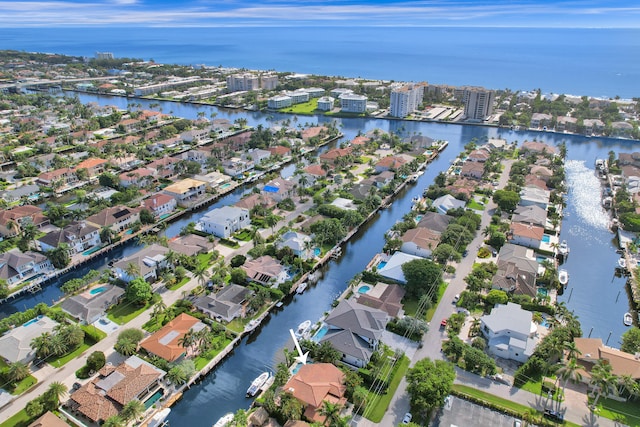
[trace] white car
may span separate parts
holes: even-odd
[[[453,303],[457,303],[458,302],[460,298],[460,294],[456,294],[453,299]]]
[[[409,424],[411,422],[412,418],[412,414],[410,413],[406,413],[403,418],[402,423],[403,424]]]

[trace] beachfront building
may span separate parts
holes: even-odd
[[[197,227],[200,231],[211,234],[223,238],[227,238],[237,231],[251,225],[249,210],[241,208],[229,206],[222,206],[224,207],[214,209],[206,213],[198,222]]]
[[[240,74],[235,74],[231,75],[226,78],[227,88],[229,92],[248,91],[252,91],[256,90],[260,88],[258,76],[250,73],[244,73]]]
[[[464,116],[468,119],[478,121],[482,121],[488,118],[492,114],[495,97],[495,91],[482,88],[472,87],[474,88],[465,88],[463,96],[464,110]]]
[[[284,95],[278,95],[268,99],[268,108],[273,109],[279,109],[291,106],[293,104],[293,100],[290,96]]]
[[[409,84],[392,90],[390,97],[390,116],[400,118],[404,118],[416,110],[422,102],[424,94],[425,83],[419,83],[417,84]]]
[[[532,354],[539,340],[538,329],[537,325],[533,321],[533,312],[522,309],[520,305],[510,302],[505,305],[499,304],[494,307],[489,315],[485,315],[480,318],[480,330],[487,340],[489,351],[495,356],[510,360],[514,360],[523,363],[527,361]]]

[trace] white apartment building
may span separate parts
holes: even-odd
[[[286,92],[285,95],[291,97],[292,101],[293,104],[297,104],[307,102],[309,101],[310,97],[309,93],[304,89],[298,89],[298,90]]]
[[[464,114],[467,119],[483,120],[492,115],[495,96],[495,92],[491,90],[487,90],[483,88],[469,88],[464,90],[463,98],[464,106],[465,104]]]
[[[341,104],[341,112],[358,113],[363,113],[366,111],[367,103],[367,97],[363,95],[355,94],[344,94],[339,97]]]
[[[426,84],[422,83],[414,84],[405,85],[399,88],[392,90],[390,98],[390,116],[394,117],[403,118],[415,111],[422,102],[424,95],[424,89]]]
[[[275,90],[279,84],[278,77],[276,74],[265,74],[260,76],[260,85],[262,89],[269,90]]]
[[[293,101],[291,97],[289,96],[283,95],[279,95],[268,99],[268,108],[274,109],[278,109],[288,107],[292,105]]]
[[[247,91],[251,91],[259,89],[259,80],[257,76],[250,73],[244,73],[242,74],[234,74],[227,77],[227,88],[229,92]]]
[[[212,234],[218,237],[226,238],[230,237],[233,233],[243,228],[247,227],[251,225],[249,210],[231,206],[226,206],[209,211],[201,218],[196,227],[203,232]]]
[[[324,96],[320,98],[319,97],[318,102],[317,109],[323,111],[329,111],[333,109],[334,104],[335,100],[333,97],[328,96]]]

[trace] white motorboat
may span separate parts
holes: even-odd
[[[560,255],[565,256],[569,254],[570,250],[569,248],[566,240],[563,240],[560,244],[558,250]]]
[[[250,386],[247,390],[246,394],[248,395],[246,396],[252,397],[256,395],[267,381],[270,375],[268,371],[264,372],[253,381]]]
[[[305,336],[305,335],[309,330],[311,326],[311,320],[307,320],[299,324],[295,334],[297,338],[301,338]]]
[[[566,286],[568,282],[569,278],[569,275],[567,271],[563,269],[560,269],[558,272],[558,279],[561,285]]]
[[[617,265],[619,269],[625,270],[626,268],[626,259],[624,258],[619,258],[617,262]]]
[[[214,427],[226,427],[233,421],[234,415],[233,413],[227,413],[216,422],[213,426]]]
[[[631,326],[633,323],[633,318],[631,314],[631,313],[628,312],[624,314],[623,322],[625,326]]]
[[[302,294],[306,289],[308,285],[307,282],[301,282],[296,289],[296,293],[298,294]]]
[[[159,427],[163,425],[165,420],[168,416],[172,409],[168,408],[164,408],[153,416],[149,422],[147,427]]]

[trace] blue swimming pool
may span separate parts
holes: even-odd
[[[96,288],[92,289],[88,292],[92,295],[95,295],[105,291],[107,289],[104,287],[98,287]]]
[[[319,257],[321,254],[321,249],[317,247],[315,248],[314,249],[314,255],[315,257]]]
[[[322,339],[329,329],[327,325],[326,324],[322,326],[314,336],[313,339],[317,342],[319,342],[321,338]]]
[[[167,218],[172,215],[171,214],[171,213],[168,213],[160,215],[160,217],[158,218],[163,219]]]
[[[144,404],[145,406],[145,410],[149,408],[157,401],[163,396],[163,392],[164,391],[160,390],[155,393],[147,400],[146,400]]]
[[[548,290],[545,288],[538,288],[537,293],[540,296],[544,297],[548,296]]]
[[[415,221],[417,222],[421,221],[421,220],[423,217],[424,216],[420,214],[415,216]]]
[[[545,234],[544,234],[542,238],[542,242],[545,243],[549,243],[550,241],[550,237],[552,236]]]
[[[231,186],[231,183],[224,183],[226,184],[222,184],[220,187],[220,188],[225,189]]]
[[[22,326],[26,327],[34,323],[35,323],[40,320],[43,316],[44,315],[38,315],[38,316],[24,323]]]
[[[358,288],[357,292],[361,294],[365,294],[371,290],[371,287],[367,285],[363,285]]]
[[[133,232],[133,230],[132,229],[128,229],[125,233],[126,234],[132,234]]]
[[[377,266],[377,270],[380,270],[384,268],[387,264],[387,262],[385,261],[380,261]]]
[[[83,255],[87,256],[90,255],[95,252],[101,249],[100,245],[95,247],[91,248],[83,252]]]

